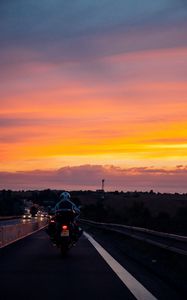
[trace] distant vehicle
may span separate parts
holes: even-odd
[[[32,217],[33,216],[29,213],[25,213],[22,217],[24,219],[31,219]]]
[[[38,211],[36,216],[41,218],[48,217],[48,213],[47,212],[39,211]]]
[[[43,212],[44,217],[47,217],[48,219],[49,216],[47,212]]]
[[[37,215],[37,211],[38,211],[37,207],[33,205],[30,209],[30,212],[33,218],[34,217]]]

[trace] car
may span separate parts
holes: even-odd
[[[43,211],[40,211],[37,213],[37,217],[44,218],[44,217],[48,217],[48,213]]]
[[[31,219],[31,217],[32,217],[30,213],[27,213],[23,214],[22,218],[25,219]]]
[[[47,212],[43,212],[44,217],[48,218],[49,216]]]
[[[43,217],[43,213],[40,211],[38,211],[36,215],[36,217],[38,217],[42,218]]]

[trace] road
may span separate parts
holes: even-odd
[[[0,300],[25,299],[53,299],[58,300],[58,299],[105,300],[136,299],[130,291],[109,266],[85,236],[82,236],[80,240],[74,248],[69,253],[67,257],[63,258],[61,257],[58,249],[51,244],[46,233],[42,230],[26,238],[6,247],[1,249],[0,264],[1,268],[0,277],[1,286],[0,293]],[[138,266],[135,268],[139,271],[138,279],[144,287],[158,299],[184,299],[176,291],[162,282],[152,274]],[[143,300],[148,300],[151,298],[140,298]],[[126,260],[129,258],[123,258]]]
[[[0,220],[0,226],[12,225],[21,224],[30,223],[34,223],[39,219],[32,217],[34,218],[28,219],[24,219],[20,218],[14,219],[4,220]]]
[[[7,220],[0,220],[0,226],[13,225],[22,223],[22,219],[11,219]]]

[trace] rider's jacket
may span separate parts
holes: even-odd
[[[79,215],[80,214],[80,210],[79,209],[74,203],[69,200],[64,200],[64,199],[60,201],[55,205],[55,213],[57,213],[59,211],[65,211],[72,210],[75,215]]]

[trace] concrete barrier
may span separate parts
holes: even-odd
[[[46,226],[48,221],[45,218],[44,220],[33,222],[35,223],[18,224],[12,225],[0,226],[0,248],[1,248],[11,243],[27,236],[45,227]]]

